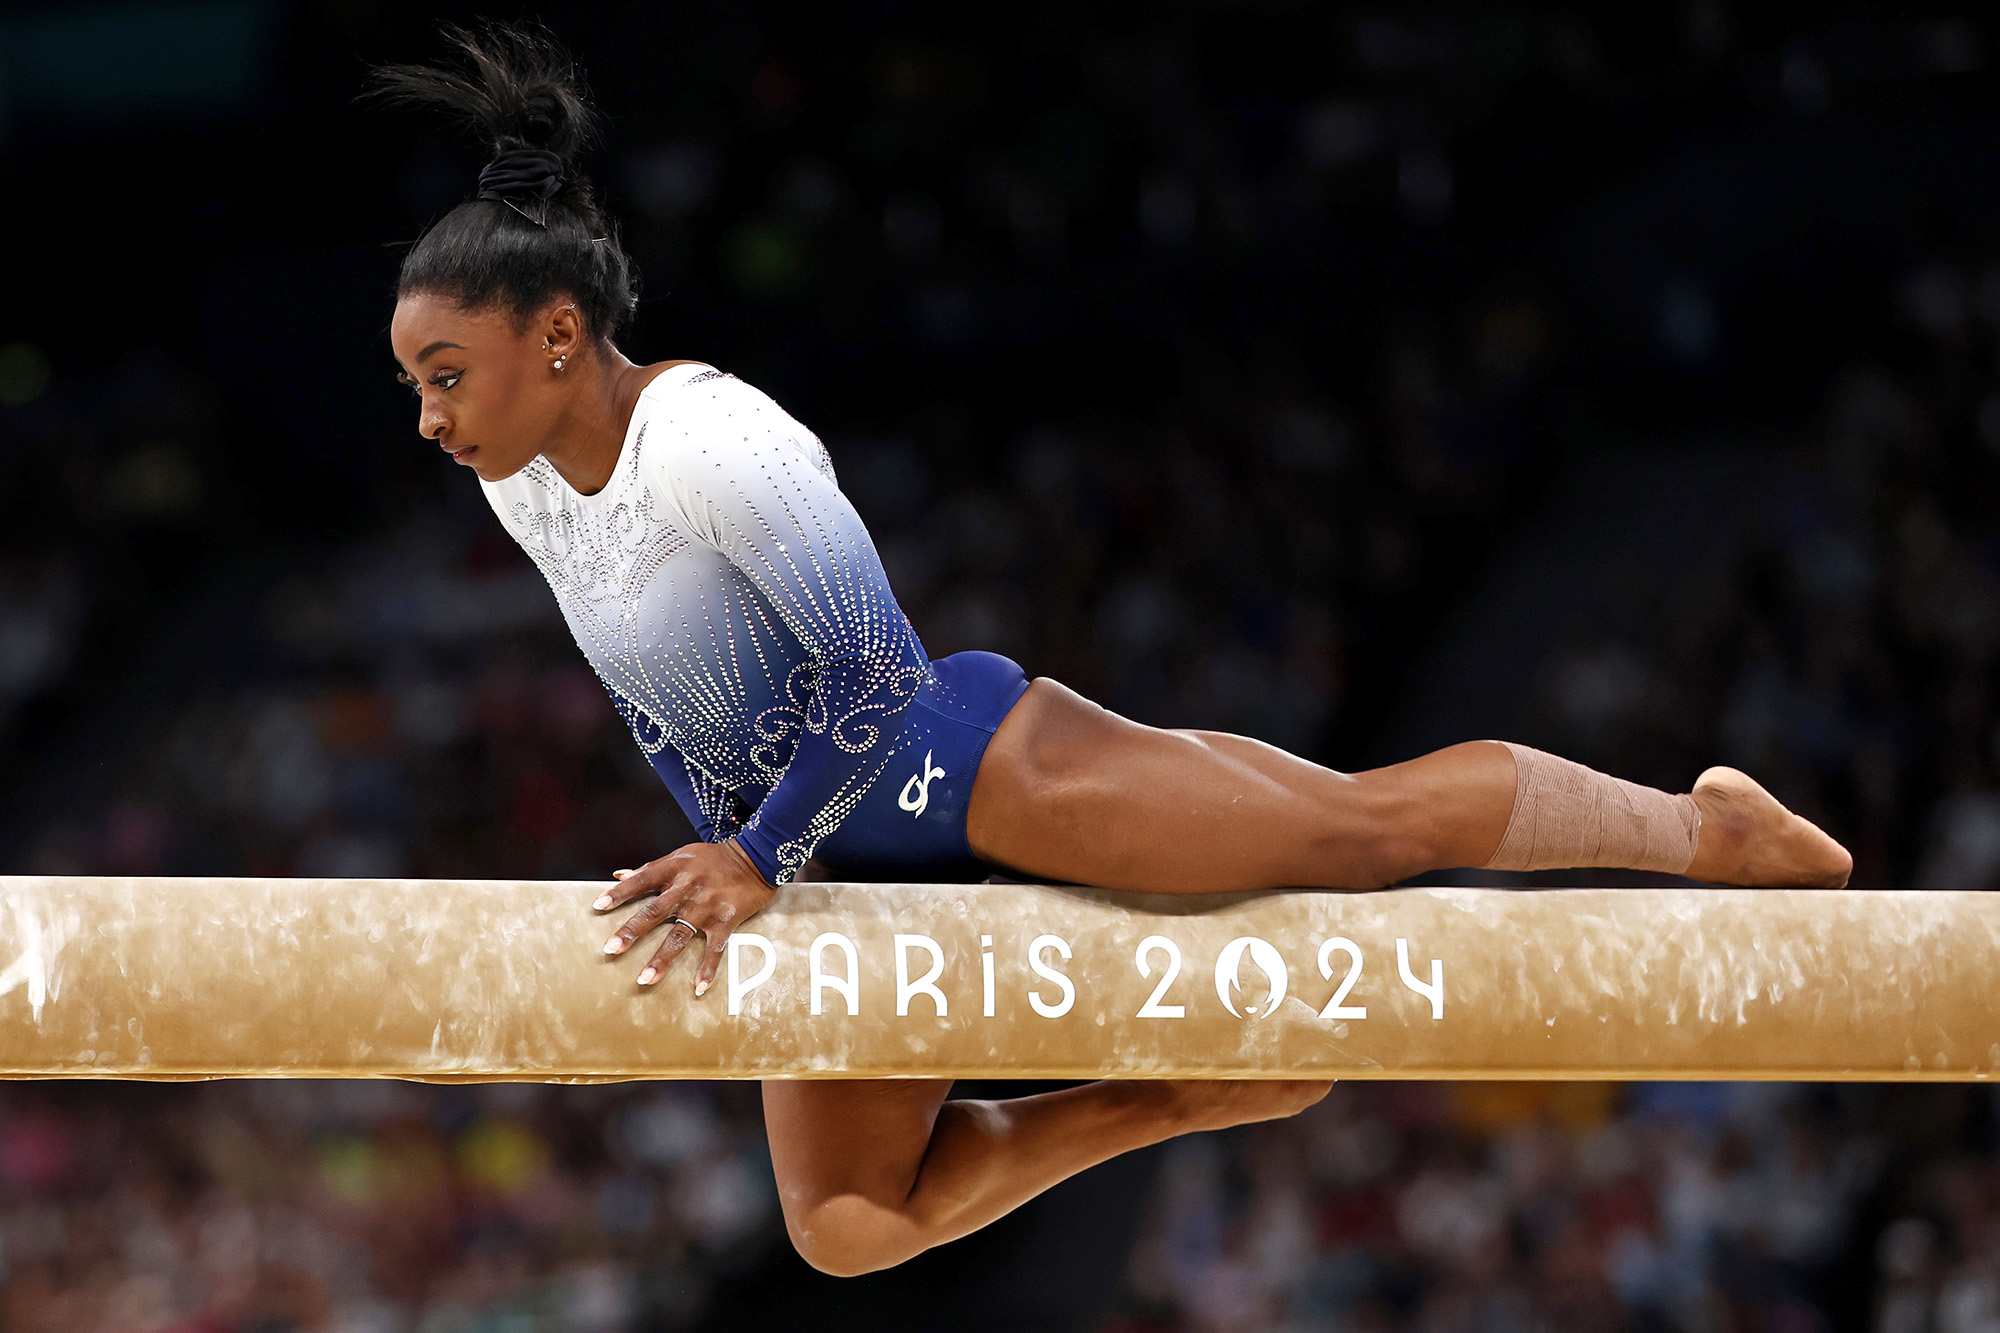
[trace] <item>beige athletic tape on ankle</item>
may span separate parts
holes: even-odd
[[[1684,874],[1694,858],[1701,819],[1691,795],[1675,795],[1618,779],[1552,754],[1504,741],[1517,764],[1517,790],[1509,825],[1487,868],[1519,871],[1587,867],[1613,867]]]

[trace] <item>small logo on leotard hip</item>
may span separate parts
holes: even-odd
[[[914,817],[921,817],[927,807],[929,782],[934,778],[946,776],[945,769],[932,767],[932,751],[927,751],[922,772],[909,778],[898,799],[899,808],[912,813]]]

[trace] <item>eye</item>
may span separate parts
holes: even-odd
[[[462,372],[446,370],[441,370],[429,376],[426,382],[434,386],[447,391],[453,388],[461,377]],[[398,370],[395,377],[397,382],[410,388],[421,396],[421,384],[406,372]]]

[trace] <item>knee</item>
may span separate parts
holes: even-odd
[[[827,1200],[805,1210],[786,1209],[785,1219],[788,1236],[800,1257],[817,1271],[835,1277],[853,1277],[894,1267],[918,1252],[895,1242],[895,1238],[871,1215],[875,1206],[856,1198]]]
[[[887,1265],[869,1263],[866,1255],[856,1254],[852,1247],[810,1231],[802,1231],[788,1227],[790,1238],[796,1251],[807,1264],[821,1273],[835,1277],[850,1277],[859,1276]]]

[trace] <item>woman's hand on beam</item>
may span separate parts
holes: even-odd
[[[696,978],[695,993],[701,996],[712,983],[732,932],[771,901],[776,892],[732,839],[716,843],[693,843],[635,869],[614,871],[615,886],[595,900],[597,910],[608,911],[641,898],[652,896],[627,918],[605,945],[604,953],[618,956],[663,923],[669,926],[665,938],[637,979],[642,986],[657,981],[698,932],[705,937],[706,946]]]

